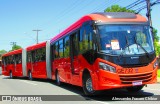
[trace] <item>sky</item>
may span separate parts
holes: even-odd
[[[38,29],[43,31],[40,31],[38,36],[39,38],[39,42],[43,42],[44,41],[49,40],[69,26],[84,15],[95,12],[103,12],[106,8],[111,6],[112,5],[117,4],[123,7],[125,7],[134,2],[138,0],[0,0],[0,50],[5,49],[3,50],[10,51],[12,46],[10,42],[16,42],[16,44],[21,46],[24,48],[31,45],[36,44],[36,32],[32,30],[34,30]],[[159,31],[158,33],[160,37],[160,5],[156,5],[152,7],[152,19],[153,27],[154,27]],[[139,13],[144,16],[146,15],[146,10],[144,10]],[[155,0],[150,0],[153,1]]]

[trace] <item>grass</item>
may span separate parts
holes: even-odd
[[[160,69],[159,68],[157,72],[159,79],[160,77]]]

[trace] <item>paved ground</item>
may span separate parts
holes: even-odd
[[[150,104],[158,103],[158,101],[151,102],[149,101],[105,101],[108,100],[118,95],[121,95],[117,97],[122,97],[122,98],[131,96],[136,97],[137,97],[138,94],[140,97],[141,98],[150,97],[154,97],[154,95],[160,95],[160,84],[147,85],[149,86],[147,87],[145,87],[141,92],[137,93],[129,93],[125,90],[121,89],[100,92],[102,96],[90,97],[83,96],[83,91],[81,87],[79,87],[67,84],[62,84],[61,86],[57,86],[54,81],[48,80],[38,80],[38,79],[31,81],[25,78],[21,78],[9,79],[9,77],[6,77],[2,75],[0,75],[0,95],[21,95],[25,96],[30,95],[34,95],[38,96],[43,95],[54,95],[56,96],[48,96],[48,100],[51,97],[51,100],[55,99],[59,99],[60,101],[36,102],[26,102],[16,101],[12,102],[4,101],[0,101],[0,104],[29,104],[54,104],[52,103],[57,104],[55,103],[61,104],[65,104],[63,103],[69,104],[73,103],[84,104],[91,104],[89,103],[96,104],[122,104],[120,103],[127,104],[140,104],[144,102]],[[73,100],[78,100],[77,99],[81,101],[75,101]],[[63,101],[65,100],[71,100],[69,101]]]

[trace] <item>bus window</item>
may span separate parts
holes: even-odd
[[[73,45],[72,43],[73,47],[73,56],[77,56],[78,54],[79,49],[78,44],[78,35],[80,34],[76,33],[73,35]]]
[[[36,52],[36,62],[42,61],[41,60],[41,49],[37,49]]]
[[[64,57],[69,57],[69,36],[67,36],[64,40]]]
[[[41,49],[41,61],[45,61],[46,59],[46,48],[45,47]]]
[[[27,52],[27,62],[31,62],[31,52],[29,52],[31,51]]]
[[[59,58],[59,51],[58,42],[57,42],[53,45],[54,56],[55,60],[57,58]]]
[[[31,53],[32,57],[33,64],[35,61],[35,56],[36,58],[35,54],[36,56],[35,51],[34,49]]]
[[[62,38],[59,42],[59,57],[62,58],[63,58],[63,46],[64,48],[63,44],[63,40]]]
[[[41,48],[37,50],[36,51],[36,60],[37,62],[41,61],[45,61],[46,60],[45,55],[46,57],[46,50],[45,52],[46,48]]]
[[[21,64],[22,62],[22,55],[21,54],[17,54],[16,56],[15,54],[15,58],[16,64]]]
[[[93,38],[92,40],[93,31],[90,25],[85,25],[87,26],[82,27],[80,34],[79,43],[80,49],[80,53],[83,53],[91,49],[93,49]]]
[[[10,63],[13,64],[14,64],[14,55],[10,56]]]

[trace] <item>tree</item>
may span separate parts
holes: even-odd
[[[12,46],[12,50],[9,51],[11,51],[16,50],[22,48],[21,46],[15,44],[15,45]]]
[[[120,7],[119,5],[112,5],[112,6],[105,9],[104,12],[126,12],[135,13],[135,11],[133,10],[128,10],[124,7]],[[157,33],[157,29],[153,28],[153,34],[154,40],[154,44],[156,52],[156,56],[159,56],[160,54],[160,50],[159,37]]]
[[[2,56],[2,55],[8,52],[5,50],[0,50],[0,61]]]
[[[154,40],[154,44],[156,52],[156,56],[160,56],[160,50],[159,37],[157,34],[157,29],[153,28],[153,34]]]
[[[124,7],[120,7],[119,5],[112,5],[112,6],[105,9],[104,11],[107,12],[126,12],[135,13],[135,11],[133,10],[128,10]]]

